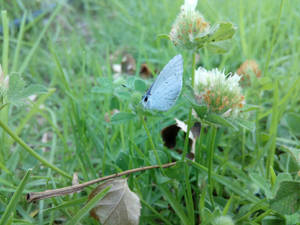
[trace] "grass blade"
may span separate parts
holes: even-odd
[[[11,218],[12,214],[14,214],[16,207],[17,204],[20,198],[25,187],[27,181],[31,173],[31,169],[29,170],[28,170],[21,182],[17,188],[14,194],[6,208],[2,216],[0,221],[0,225],[4,225],[8,224],[8,223]]]
[[[72,179],[72,176],[69,175],[65,172],[54,165],[50,163],[45,159],[38,154],[30,147],[19,137],[7,126],[0,120],[0,127],[2,127],[11,137],[25,149],[28,153],[41,162],[41,163],[57,172],[65,177]]]
[[[20,67],[19,72],[22,74],[25,70],[34,54],[40,43],[50,25],[56,16],[60,11],[62,7],[62,4],[59,4],[50,17],[47,23],[42,30],[36,41],[35,41],[33,46],[22,64]]]
[[[109,191],[110,187],[106,187],[103,191],[100,192],[93,198],[81,209],[77,212],[77,214],[65,225],[74,225],[78,223],[95,205],[105,196],[108,191]]]
[[[169,190],[168,191],[165,185],[161,185],[160,188],[160,189],[164,196],[168,201],[178,216],[181,220],[182,224],[187,225],[192,224],[191,222],[186,215],[184,211],[184,209],[181,204],[178,200],[174,198]]]

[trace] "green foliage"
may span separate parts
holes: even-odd
[[[136,117],[136,115],[132,113],[121,112],[119,113],[118,113],[112,116],[111,122],[114,123],[118,123],[127,122],[131,120]]]
[[[142,205],[140,224],[213,224],[224,216],[231,218],[234,224],[282,224],[293,225],[299,223],[299,158],[300,68],[299,21],[294,19],[300,9],[296,1],[285,1],[281,8],[280,1],[267,0],[239,1],[233,4],[225,4],[221,0],[198,1],[198,9],[206,20],[214,24],[225,20],[209,33],[197,39],[198,46],[196,65],[209,69],[217,67],[227,73],[236,71],[246,59],[254,59],[262,72],[260,79],[250,75],[250,85],[242,88],[246,103],[239,117],[230,118],[208,113],[207,108],[194,100],[190,79],[193,62],[190,53],[182,52],[158,34],[169,32],[183,1],[162,0],[140,1],[101,1],[91,0],[87,1],[71,1],[67,5],[49,10],[38,18],[32,17],[32,11],[47,8],[47,3],[36,1],[1,1],[0,8],[8,13],[1,15],[1,24],[4,33],[0,35],[1,66],[10,77],[7,98],[0,105],[0,218],[7,224],[60,224],[68,223],[97,224],[87,215],[94,202],[85,203],[92,187],[81,192],[31,203],[25,202],[25,193],[37,192],[71,185],[71,174],[77,173],[81,182],[130,169],[183,159],[185,132],[179,131],[174,149],[167,149],[163,144],[160,133],[162,129],[174,123],[174,117],[187,122],[191,104],[195,110],[202,125],[201,132],[195,147],[195,161],[181,161],[175,167],[139,172],[128,176],[128,185],[140,197]],[[141,97],[168,60],[179,52],[184,58],[184,84],[183,92],[175,106],[166,113],[145,111],[140,105]],[[136,71],[132,76],[114,72],[112,64],[121,65],[125,53],[130,54],[136,61]],[[152,73],[147,79],[140,76],[140,65],[145,63]],[[24,170],[32,168],[31,176],[23,187]],[[23,21],[19,27],[11,25],[17,17]],[[209,132],[212,125],[217,127],[217,133]],[[30,95],[36,95],[35,100],[28,100]],[[210,183],[207,177],[210,169]]]
[[[1,225],[10,224],[8,221],[12,219],[14,214],[15,214],[15,210],[20,199],[22,195],[22,193],[29,178],[31,173],[31,170],[28,170],[21,182],[16,189],[15,193],[14,194],[8,204],[4,212],[1,217],[0,222]]]
[[[228,22],[221,22],[210,29],[210,31],[206,34],[200,37],[197,37],[195,40],[198,46],[198,48],[201,48],[205,46],[209,49],[216,53],[224,53],[227,51],[226,50],[217,45],[212,43],[223,41],[227,40],[232,38],[236,30],[232,23]]]
[[[25,82],[19,74],[9,75],[9,87],[7,91],[7,99],[10,104],[15,105],[21,105],[25,103],[26,99],[27,98],[32,95],[44,93],[48,92],[47,91],[47,90],[43,85],[35,84],[31,84],[27,86],[26,86]]]
[[[270,202],[271,209],[272,209],[283,215],[288,214],[293,214],[297,212],[299,212],[300,204],[300,182],[298,181],[285,181],[281,182],[274,198]]]

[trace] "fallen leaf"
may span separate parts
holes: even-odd
[[[175,118],[176,123],[164,128],[161,132],[161,135],[164,142],[164,145],[169,148],[172,149],[176,146],[176,138],[179,131],[181,130],[186,133],[187,133],[187,124],[186,124],[182,121]],[[189,134],[189,140],[191,148],[191,153],[190,157],[192,157],[195,153],[195,149],[196,139],[199,137],[201,128],[201,124],[198,122],[197,122],[192,126],[191,131]]]
[[[136,62],[132,55],[128,54],[125,54],[122,59],[121,64],[122,72],[128,74],[134,74],[136,70]]]
[[[161,135],[164,142],[164,144],[167,148],[172,149],[176,146],[176,139],[177,135],[180,130],[180,128],[175,124],[173,124],[163,129],[162,128]]]
[[[91,209],[90,215],[104,225],[138,225],[139,223],[140,212],[141,206],[140,201],[137,195],[128,188],[127,179],[114,179],[101,184],[95,188],[89,196],[89,200],[91,199],[105,188],[111,186],[109,191],[98,203],[95,208]]]
[[[120,74],[122,71],[121,64],[113,64],[112,67],[112,71],[115,73]]]
[[[144,64],[141,64],[140,71],[140,76],[145,79],[147,79],[153,77],[152,73],[147,64],[146,63],[142,63]]]
[[[195,154],[196,140],[199,137],[201,128],[201,124],[198,122],[196,122],[191,129],[191,132],[189,132],[189,138],[192,142],[191,153]],[[177,124],[177,126],[181,128],[186,134],[187,132],[187,124],[186,124],[182,121],[179,120],[175,118],[175,120]]]

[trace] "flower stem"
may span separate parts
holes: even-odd
[[[7,126],[0,120],[0,127],[2,127],[5,132],[6,132],[19,144],[31,155],[39,161],[44,165],[52,169],[67,178],[72,179],[72,176],[69,175],[65,172],[54,165],[50,163],[45,159],[38,154],[30,147]]]
[[[3,72],[0,76],[4,76],[2,78],[2,82],[4,82],[6,76],[8,76],[9,53],[9,43],[10,39],[9,32],[9,20],[7,15],[7,11],[3,10],[2,12],[1,10],[2,23],[3,31],[2,52],[2,60],[0,64],[2,64]],[[4,131],[2,135],[0,132],[1,138],[0,136],[0,141],[3,148],[0,148],[0,162],[4,162],[5,158],[7,158],[5,154],[4,150],[8,145],[8,138]],[[9,111],[7,106],[0,111],[0,119],[6,123],[8,122],[9,115]],[[8,103],[7,102],[7,97],[5,96],[0,96],[1,100],[0,105]],[[1,67],[0,69],[0,74],[1,72]]]
[[[211,176],[213,172],[213,160],[214,156],[215,142],[217,130],[218,129],[214,126],[212,126],[211,129],[209,141],[209,146],[208,151],[209,149],[208,170],[208,177],[209,191],[209,195],[212,206],[214,209],[213,192],[213,187],[212,178]]]
[[[187,165],[185,165],[184,175],[185,177],[186,198],[186,205],[188,205],[188,212],[189,216],[192,220],[193,221],[192,224],[194,224],[194,206],[192,194],[192,191],[189,178],[189,171]],[[184,161],[188,150],[189,138],[189,134],[191,129],[192,119],[192,107],[190,107],[188,117],[188,123],[186,135],[184,145],[184,151],[182,156],[182,160]],[[194,86],[194,82],[195,68],[196,63],[195,62],[196,54],[194,51],[193,55],[192,72],[192,86]]]
[[[152,149],[153,149],[154,153],[155,156],[158,164],[159,165],[161,166],[161,164],[158,153],[156,149],[150,133],[144,118],[141,114],[140,118],[142,122],[147,135]]]
[[[188,122],[187,131],[184,144],[184,151],[182,156],[182,160],[186,160],[185,159],[188,149],[189,137],[190,129],[191,131],[192,115],[192,106],[189,110],[188,118]],[[192,80],[191,84],[193,88],[195,80],[195,75],[196,59],[196,54],[194,51],[192,58],[193,59],[192,66]]]

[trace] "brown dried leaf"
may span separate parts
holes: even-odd
[[[98,203],[95,208],[91,209],[90,215],[104,225],[138,225],[139,223],[140,212],[141,206],[140,201],[137,195],[128,188],[127,179],[116,179],[105,182],[96,187],[89,196],[89,200],[91,199],[105,188],[111,186],[109,191]]]
[[[193,140],[195,140],[199,137],[201,128],[201,124],[198,122],[196,122],[191,129],[191,132],[189,134],[189,138]],[[175,118],[175,120],[177,124],[178,127],[186,133],[187,131],[187,124],[186,124],[182,121]]]
[[[122,59],[121,65],[122,71],[123,73],[130,74],[134,74],[136,70],[136,62],[132,55],[128,54],[126,54]]]
[[[182,121],[175,118],[176,124],[174,124],[164,128],[161,132],[161,135],[165,146],[171,149],[175,147],[176,145],[176,138],[179,131],[181,130],[186,133],[187,131],[187,124],[186,124]],[[189,143],[191,147],[191,153],[193,154],[195,153],[195,149],[196,139],[199,137],[201,128],[201,124],[198,122],[196,122],[191,129],[191,131],[189,134]]]
[[[162,128],[161,135],[164,142],[164,144],[167,148],[172,149],[176,146],[176,138],[178,133],[180,129],[176,124],[173,124],[163,129]]]
[[[152,73],[147,64],[146,63],[142,63],[144,64],[141,64],[140,72],[140,76],[145,79],[147,79],[153,77]]]

